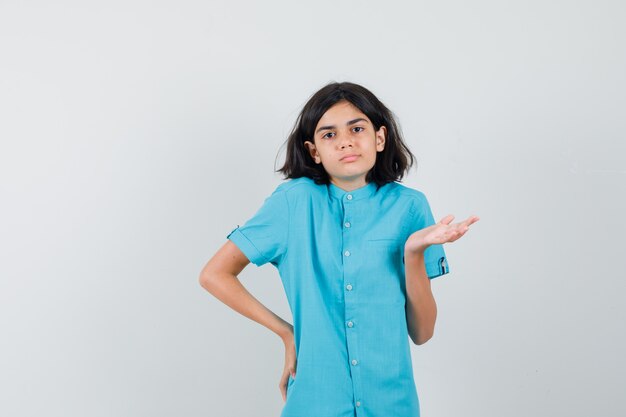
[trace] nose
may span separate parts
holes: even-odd
[[[351,148],[352,146],[352,140],[350,135],[340,135],[339,138],[339,144],[341,149],[344,149],[347,143]]]

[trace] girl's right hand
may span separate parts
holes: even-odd
[[[279,389],[283,398],[284,403],[286,400],[287,391],[287,387],[289,380],[290,373],[294,379],[295,378],[296,368],[296,357],[295,342],[294,337],[292,332],[289,336],[284,339],[285,349],[285,366],[279,384]]]

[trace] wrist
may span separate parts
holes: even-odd
[[[286,344],[292,342],[294,337],[293,330],[293,326],[289,323],[287,322],[286,321],[278,334],[282,341]]]
[[[425,250],[431,245],[426,240],[428,228],[415,232],[409,236],[405,243],[404,248],[405,256],[419,256],[424,254]]]
[[[407,257],[411,258],[412,257],[419,258],[424,256],[424,252],[428,246],[421,246],[409,248],[410,247],[405,246],[404,250],[404,254],[405,258]]]

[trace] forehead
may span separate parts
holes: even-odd
[[[345,100],[342,100],[330,107],[322,116],[318,122],[316,128],[323,124],[325,125],[330,124],[344,124],[348,121],[359,117],[363,118],[370,122],[369,118],[350,102]]]

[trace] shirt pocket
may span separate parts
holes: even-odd
[[[380,238],[370,238],[365,240],[365,245],[370,251],[374,251],[397,252],[404,248],[398,238],[382,237]]]
[[[404,285],[403,244],[399,238],[378,238],[364,239],[364,245],[365,251],[362,260],[362,278],[367,284],[368,301],[386,304],[401,304],[405,302]]]

